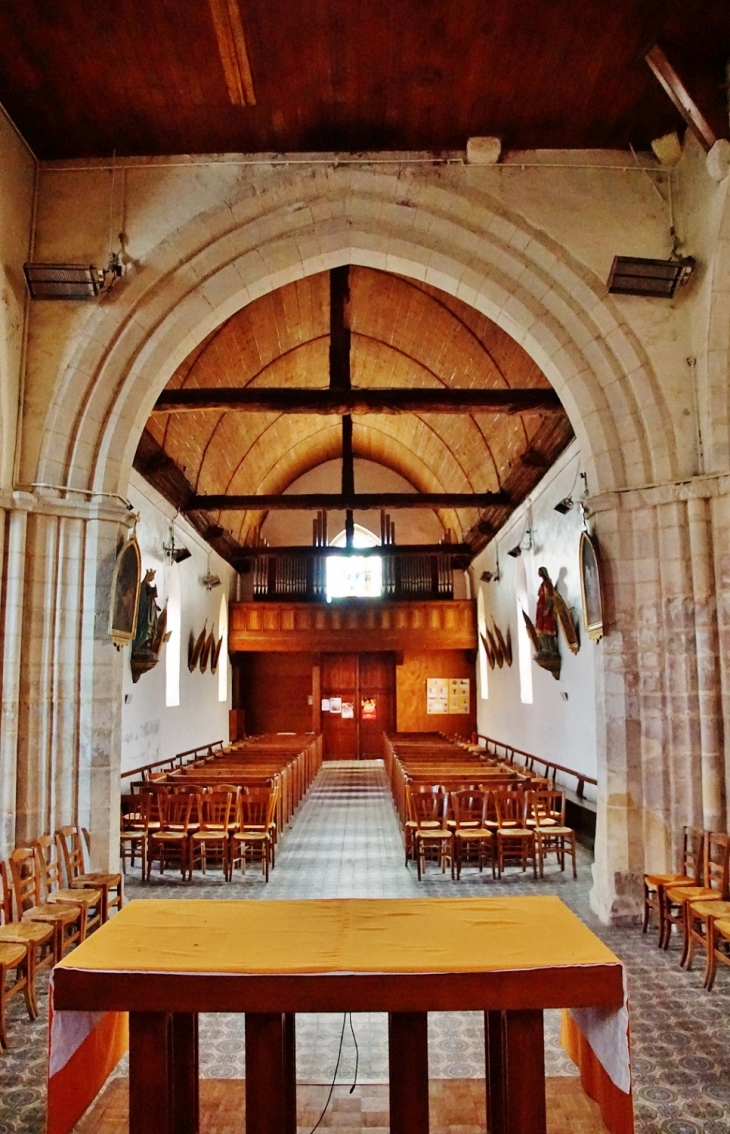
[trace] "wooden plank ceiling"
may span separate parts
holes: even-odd
[[[343,428],[338,416],[222,407],[214,402],[211,408],[152,413],[140,442],[134,466],[177,507],[184,511],[215,548],[236,562],[241,548],[255,543],[264,516],[260,509],[202,507],[200,497],[283,493],[301,474],[343,454]],[[497,493],[488,507],[437,508],[443,528],[476,551],[497,531],[574,436],[565,412],[548,397],[543,405],[506,414],[501,407],[455,413],[422,412],[351,414],[353,457],[373,461],[402,475],[419,493]],[[427,285],[379,271],[350,266],[347,323],[351,336],[350,365],[353,390],[551,390],[546,378],[522,348],[488,318],[462,302]],[[228,320],[178,368],[165,390],[297,389],[327,391],[330,378],[330,274],[320,272],[256,300]]]
[[[307,0],[123,0],[18,0],[0,5],[0,99],[38,156],[45,158],[139,154],[290,151],[460,150],[470,135],[499,135],[508,148],[646,146],[651,139],[683,124],[643,59],[645,52],[658,40],[718,136],[727,134],[724,60],[730,52],[730,7],[725,0],[613,0],[601,3],[579,0],[391,0]]]

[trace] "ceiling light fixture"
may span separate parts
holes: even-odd
[[[572,509],[574,502],[572,496],[569,495],[562,499],[554,506],[554,510],[563,515],[567,514]]]
[[[211,591],[215,588],[221,585],[221,580],[219,576],[208,572],[206,575],[200,578],[201,585],[203,585],[207,591]]]
[[[170,544],[163,543],[163,548],[168,564],[172,565],[173,563],[177,564],[191,557],[192,554],[188,548],[181,544],[175,544],[174,529],[171,524],[170,533]]]

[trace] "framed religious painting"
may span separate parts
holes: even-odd
[[[597,643],[603,635],[603,604],[599,560],[595,543],[587,532],[582,532],[579,550],[580,577],[584,628],[589,638]]]
[[[132,641],[135,636],[141,579],[141,556],[136,537],[133,533],[121,549],[117,557],[112,582],[110,621],[109,633],[115,646],[120,648]]]

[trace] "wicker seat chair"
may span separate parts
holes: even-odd
[[[53,943],[54,963],[60,960],[66,951],[81,940],[81,921],[84,911],[77,905],[43,901],[37,855],[35,847],[20,847],[11,852],[9,862],[15,899],[16,914],[24,922],[38,922],[52,926],[54,933]]]
[[[67,887],[72,890],[83,889],[100,889],[102,894],[101,919],[103,925],[108,919],[110,909],[120,909],[123,902],[123,874],[116,872],[86,871],[82,830],[76,825],[63,826],[55,836],[59,852],[64,863]]]
[[[81,931],[80,941],[83,941],[89,932],[101,925],[103,900],[101,888],[73,889],[64,887],[59,851],[54,836],[46,835],[39,838],[36,842],[35,847],[44,895],[48,903],[63,903],[80,907],[82,912],[80,925]]]
[[[56,961],[54,945],[55,928],[53,923],[38,921],[16,921],[13,917],[13,893],[9,882],[7,868],[5,862],[0,862],[0,943],[26,946],[28,951],[27,966],[28,993],[27,1000],[30,1004],[32,1012],[31,1018],[35,1019],[38,1013],[35,977],[39,969],[52,966]]]
[[[663,919],[664,901],[664,890],[669,886],[700,886],[701,884],[706,833],[700,828],[685,825],[683,829],[682,852],[680,871],[673,873],[648,873],[644,875],[643,884],[644,895],[642,932],[646,934],[653,913],[657,914],[659,925],[659,946],[663,946],[666,929]]]

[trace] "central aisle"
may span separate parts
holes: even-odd
[[[286,837],[268,886],[258,896],[268,899],[319,898],[398,898],[422,895],[414,871],[404,869],[403,848],[399,825],[382,762],[373,760],[325,762]]]

